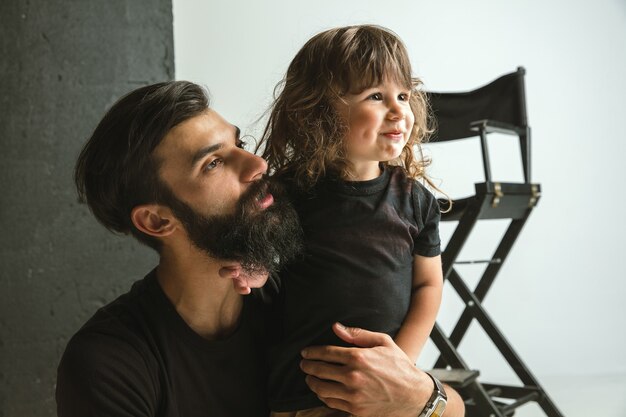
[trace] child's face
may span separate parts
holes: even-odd
[[[343,101],[337,101],[335,105],[336,109],[348,127],[348,131],[344,139],[348,159],[352,164],[354,169],[353,176],[358,180],[372,179],[380,175],[379,162],[392,160],[400,155],[411,134],[414,121],[414,117],[409,104],[410,90],[399,85],[394,81],[387,80],[381,84],[367,89],[357,94],[347,94],[343,97]]]

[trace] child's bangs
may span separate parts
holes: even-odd
[[[368,88],[382,84],[386,80],[393,81],[405,88],[412,89],[412,80],[410,63],[403,46],[395,44],[382,46],[369,45],[368,51],[353,51],[360,54],[348,60],[343,78],[344,84],[342,89],[344,92],[359,93]]]

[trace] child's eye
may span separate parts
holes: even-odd
[[[407,93],[403,93],[399,95],[398,98],[403,101],[408,101],[410,97],[411,96]]]
[[[215,159],[203,166],[202,170],[203,172],[207,172],[211,171],[219,166],[223,164],[223,160],[219,158],[217,158]]]
[[[383,100],[382,94],[380,93],[374,93],[368,97],[368,99],[373,100]]]
[[[246,142],[242,140],[238,140],[236,144],[237,147],[241,149],[245,149],[247,144]]]

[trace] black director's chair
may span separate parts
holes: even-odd
[[[530,156],[530,129],[527,122],[524,81],[525,70],[520,67],[517,71],[503,76],[485,86],[473,91],[461,93],[428,93],[434,116],[437,121],[437,128],[431,142],[439,142],[480,137],[485,182],[475,184],[475,195],[464,199],[454,200],[451,211],[442,214],[442,221],[459,221],[442,255],[444,279],[448,280],[465,304],[464,311],[448,337],[436,323],[431,336],[440,353],[433,372],[459,391],[465,400],[468,417],[501,417],[513,415],[517,407],[535,400],[548,417],[562,416],[546,393],[484,309],[482,303],[487,293],[540,196],[540,184],[531,183]],[[476,370],[472,370],[463,359],[457,349],[473,320],[480,325],[521,381],[521,386],[512,386],[486,383],[481,381]],[[483,262],[487,265],[481,278],[473,291],[468,287],[455,268],[459,254],[477,222],[486,219],[510,219],[510,223],[491,258]],[[496,182],[492,180],[487,140],[489,133],[497,133],[519,137],[524,183]]]

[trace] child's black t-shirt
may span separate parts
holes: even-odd
[[[407,177],[405,171],[399,167],[386,167],[380,177],[369,181],[355,182],[325,180],[306,193],[290,191],[304,231],[305,247],[304,254],[281,272],[281,295],[274,322],[282,326],[279,342],[272,347],[270,354],[269,400],[272,411],[288,411],[301,410],[322,405],[318,398],[309,390],[304,381],[305,376],[299,367],[301,348],[313,345],[346,345],[332,333],[331,325],[335,322],[388,334],[393,337],[399,329],[409,307],[412,284],[413,255],[434,256],[441,254],[438,227],[440,216],[437,200],[423,185]]]

